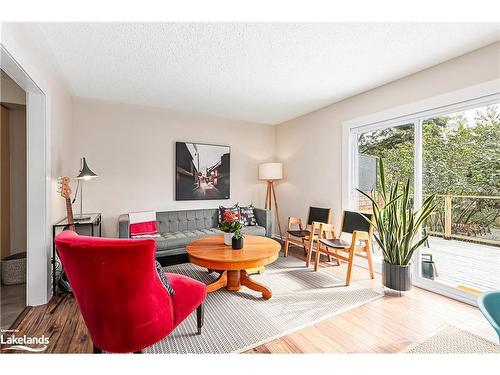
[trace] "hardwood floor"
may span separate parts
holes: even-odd
[[[25,308],[26,306],[26,284],[19,284],[15,285],[0,285],[0,309],[1,313],[0,320],[0,329],[7,329],[14,323],[16,319]]]
[[[278,339],[251,349],[248,353],[397,353],[437,332],[445,325],[452,325],[476,334],[497,343],[498,338],[492,328],[477,308],[419,288],[415,288],[401,297],[397,293],[387,291],[384,297]],[[369,279],[367,268],[355,267],[352,279],[353,284],[371,287],[383,292],[378,274],[374,280]],[[322,265],[341,277],[345,276],[347,265],[334,266],[322,261]],[[298,255],[297,250],[293,254]]]
[[[246,353],[396,353],[434,334],[445,324],[456,326],[496,342],[496,335],[477,308],[417,288],[402,296],[388,294],[384,297],[252,349]],[[46,353],[92,353],[92,344],[77,305],[73,298],[65,298],[54,314],[49,313],[58,301],[57,296],[47,305],[35,307],[29,310],[18,326],[16,335],[25,335],[38,336],[44,334],[51,337]],[[371,280],[366,269],[355,266],[351,283],[381,289],[378,274],[375,280]],[[345,276],[346,265],[336,266],[321,262],[322,267],[341,277]],[[303,258],[302,249],[292,248],[289,254]],[[13,352],[1,350],[4,353]]]

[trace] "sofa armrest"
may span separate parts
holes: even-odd
[[[258,225],[264,227],[266,230],[266,236],[268,237],[272,237],[272,231],[273,223],[271,210],[256,208],[254,208],[254,212],[257,222]]]
[[[129,218],[128,214],[123,214],[119,216],[118,221],[119,238],[129,238]]]

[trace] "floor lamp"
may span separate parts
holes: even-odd
[[[259,165],[259,180],[267,180],[267,186],[265,208],[271,210],[273,201],[274,199],[275,213],[277,222],[280,236],[280,239],[282,239],[281,225],[280,226],[278,204],[276,198],[275,188],[274,183],[275,180],[281,180],[283,177],[283,168],[282,163],[264,163]]]

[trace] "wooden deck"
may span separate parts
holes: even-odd
[[[439,277],[434,280],[452,287],[464,286],[463,287],[475,289],[481,292],[491,290],[500,290],[500,247],[490,246],[455,240],[448,240],[437,237],[430,237],[429,242],[430,248],[422,250],[423,252],[432,254],[435,262]]]

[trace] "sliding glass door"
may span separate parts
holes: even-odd
[[[390,181],[411,179],[413,202],[417,208],[429,194],[436,194],[437,209],[422,227],[422,235],[429,235],[429,239],[415,256],[413,263],[416,275],[415,284],[462,300],[473,301],[478,293],[500,287],[500,100],[492,100],[476,101],[406,117],[405,120],[367,125],[351,129],[351,148],[350,197],[350,206],[365,211],[371,210],[370,202],[354,190],[370,191],[378,185],[377,159],[383,158],[389,183]],[[381,261],[381,254],[375,245],[373,251],[375,260]]]
[[[423,229],[429,235],[428,248],[421,250],[421,277],[458,291],[474,294],[493,289],[500,289],[500,105],[495,104],[429,117],[422,120],[422,192],[424,197],[436,193],[437,209]]]
[[[389,184],[397,180],[401,181],[410,178],[413,186],[414,174],[414,160],[415,128],[412,122],[403,124],[393,125],[389,127],[358,133],[356,138],[357,140],[357,161],[356,182],[353,186],[357,187],[368,194],[373,188],[379,188],[378,173],[379,175],[377,159],[381,158],[384,160],[387,180]],[[365,196],[356,191],[356,208],[361,211],[371,211],[371,203]],[[382,260],[382,253],[374,240],[373,251],[373,258],[377,266]]]

